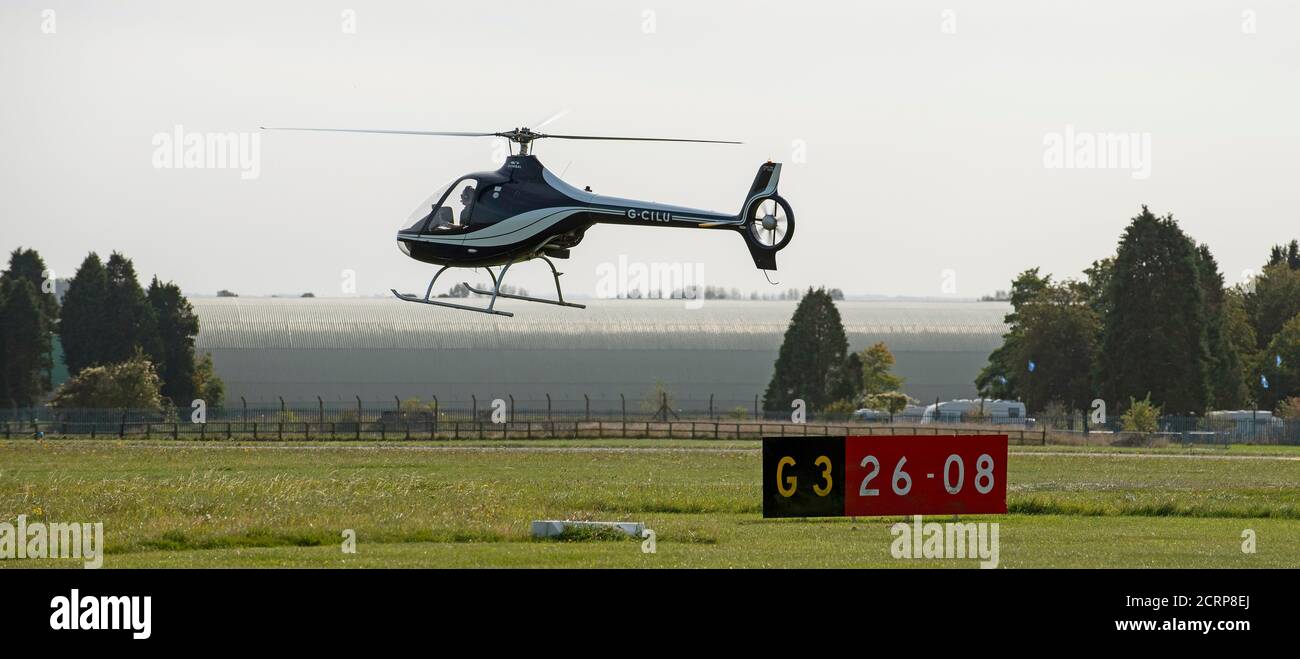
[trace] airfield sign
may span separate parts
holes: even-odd
[[[777,437],[763,439],[763,517],[806,517],[1006,513],[1007,435],[945,435],[923,436]]]

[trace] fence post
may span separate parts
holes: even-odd
[[[622,420],[622,437],[626,439],[627,428],[626,405],[626,400],[624,394],[620,393]]]
[[[512,394],[508,395],[510,403],[509,416],[508,418],[510,423],[513,423],[515,419],[514,417],[515,411],[515,402]]]
[[[472,400],[472,421],[477,422],[478,417],[477,416],[477,403],[476,396],[472,394],[471,396]]]
[[[551,397],[548,391],[546,395],[547,403],[547,420],[549,423],[552,419],[552,406]]]
[[[433,396],[434,410],[434,416],[432,430],[433,437],[430,438],[432,439],[436,438],[439,420],[439,404],[437,396]]]
[[[714,419],[714,394],[710,394],[709,401],[709,418],[712,422]]]
[[[322,433],[323,431],[324,417],[323,400],[320,396],[317,396],[318,400],[318,420],[321,425]]]
[[[757,393],[754,398],[754,415],[755,419],[760,419],[759,408],[759,397]]]
[[[245,398],[242,396],[240,397],[242,409],[242,426],[241,431],[245,433],[247,432],[248,416],[247,403]]]
[[[590,400],[588,395],[584,393],[585,407],[585,421],[590,422]]]

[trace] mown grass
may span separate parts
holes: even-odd
[[[394,450],[314,444],[310,447],[171,443],[24,441],[0,442],[0,520],[104,521],[108,566],[304,565],[483,566],[567,565],[578,566],[900,566],[888,555],[889,525],[898,520],[762,520],[758,442],[556,440],[487,447],[431,445],[424,450]],[[1014,447],[1009,467],[1009,515],[984,520],[1001,522],[1004,566],[1300,566],[1300,459],[1191,459],[1168,451],[1040,454]],[[659,554],[642,555],[639,542],[531,542],[528,525],[533,519],[640,520],[656,531]],[[1259,532],[1258,554],[1242,554],[1240,534],[1247,527]],[[359,553],[344,556],[339,549],[344,528],[357,531]]]

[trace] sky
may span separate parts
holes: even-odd
[[[433,269],[399,253],[393,232],[431,192],[462,174],[495,168],[503,139],[259,132],[262,125],[497,132],[559,116],[545,128],[551,132],[739,140],[743,146],[544,141],[535,146],[541,161],[569,182],[602,193],[735,213],[761,162],[785,162],[780,191],[795,209],[795,235],[769,285],[737,235],[681,229],[596,226],[562,266],[567,293],[592,295],[612,263],[685,263],[708,284],[761,292],[826,284],[856,294],[970,298],[1003,289],[1026,267],[1075,278],[1094,260],[1113,254],[1120,232],[1143,204],[1174,216],[1192,237],[1211,246],[1230,284],[1262,264],[1271,245],[1300,236],[1300,5],[1286,2],[1103,1],[679,2],[640,0],[470,3],[322,1],[206,3],[6,0],[0,8],[0,146],[0,249],[35,247],[58,277],[68,277],[89,251],[130,255],[142,277],[176,281],[187,293],[374,295],[395,288],[421,291]],[[167,161],[167,138],[234,133],[247,144],[247,167]],[[549,270],[536,262],[512,268],[508,283],[549,292]]]

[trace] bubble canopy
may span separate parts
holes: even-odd
[[[443,186],[429,196],[409,214],[398,233],[429,233],[440,227],[463,227],[468,225],[473,204],[480,183],[476,176],[463,176]]]

